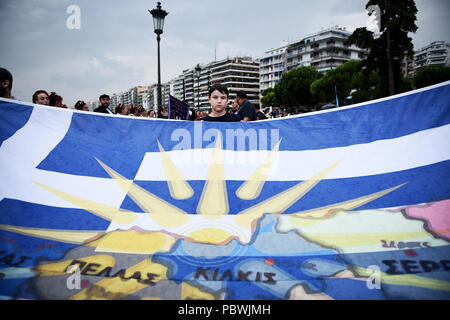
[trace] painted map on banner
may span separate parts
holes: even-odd
[[[41,106],[0,98],[0,295],[2,299],[268,299],[450,299],[450,81],[439,85],[368,103],[284,118],[246,123],[223,123],[124,117]]]

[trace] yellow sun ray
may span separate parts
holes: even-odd
[[[242,211],[236,215],[235,220],[239,225],[246,227],[250,227],[253,222],[261,217],[264,213],[281,214],[301,198],[327,175],[331,171],[343,160],[339,160],[339,161],[315,175],[309,179],[299,183],[296,185],[254,206]]]
[[[216,228],[201,228],[203,229],[196,230],[187,235],[185,239],[187,241],[197,242],[202,243],[209,244],[224,245],[231,241],[235,237],[230,233],[222,229]]]
[[[125,280],[118,276],[102,279],[91,286],[82,290],[68,299],[73,300],[88,300],[92,299],[111,300],[121,299],[125,297],[141,290],[162,280],[167,280],[167,267],[157,263],[152,262],[151,258],[142,261],[126,269],[124,275]],[[147,277],[150,275],[151,279]]]
[[[20,234],[34,237],[62,242],[77,244],[84,244],[94,238],[103,233],[103,231],[90,231],[82,230],[84,231],[72,230],[50,229],[38,228],[20,227],[8,225],[0,225],[0,230],[8,231]]]
[[[105,170],[114,180],[132,199],[147,215],[161,226],[171,228],[182,226],[189,220],[189,215],[182,210],[163,200],[137,185],[133,181],[130,186],[127,184],[128,180],[110,168],[100,160],[96,159]]]
[[[294,218],[319,219],[330,218],[340,211],[349,211],[375,200],[405,185],[407,183],[404,183],[388,189],[354,199],[338,203],[333,204],[318,208],[313,209],[290,214],[287,216]]]
[[[197,209],[197,213],[209,218],[216,218],[222,215],[227,215],[229,211],[229,207],[226,184],[225,177],[223,156],[222,147],[222,140],[220,132],[219,132],[216,138],[215,147],[213,151],[212,162],[209,169],[207,179],[205,183]]]
[[[128,224],[134,222],[137,218],[139,214],[126,210],[120,209],[110,206],[106,205],[96,202],[88,200],[75,196],[69,194],[48,186],[41,184],[37,182],[33,182],[53,194],[77,206],[82,209],[87,211],[108,221],[112,221],[118,224]]]
[[[175,241],[175,237],[163,232],[140,232],[133,230],[116,230],[118,231],[108,232],[100,238],[87,244],[88,245],[96,248],[95,251],[98,252],[124,253],[131,254],[153,254],[158,252],[161,253],[170,251]]]
[[[450,282],[446,281],[440,280],[409,274],[393,275],[382,272],[380,272],[381,282],[388,284],[406,286],[410,286],[443,291],[450,291]],[[369,277],[373,275],[373,271],[365,268],[355,266],[351,268],[355,271],[361,276]]]
[[[171,197],[178,200],[182,200],[190,198],[194,195],[194,191],[182,175],[165,151],[158,140],[157,142],[159,147],[160,153],[165,174]]]
[[[236,192],[237,197],[244,200],[250,200],[254,199],[258,197],[266,181],[273,163],[275,162],[281,140],[280,140],[273,149],[267,156],[263,162],[254,172],[239,188]]]

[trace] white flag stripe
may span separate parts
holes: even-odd
[[[43,107],[34,107],[27,123],[12,136],[3,142],[0,149],[0,181],[0,201],[4,198],[9,198],[13,195],[25,195],[29,191],[28,186],[30,186],[29,179],[36,168],[59,143],[64,137],[69,129],[72,117],[71,112]],[[12,196],[13,200],[18,197]]]
[[[31,129],[36,124],[33,116],[25,126],[5,142],[0,149],[0,163],[3,168],[0,172],[0,197],[57,207],[74,208],[76,206],[52,194],[32,182],[34,181],[82,198],[116,207],[120,206],[125,196],[124,192],[111,179],[80,176],[40,170],[35,168],[61,140],[70,125],[71,113],[65,112],[57,113],[51,112],[47,115],[46,127],[48,131],[37,137]],[[398,171],[431,164],[450,159],[450,148],[447,147],[450,134],[450,124],[394,139],[376,141],[371,143],[331,149],[296,151],[279,151],[278,161],[274,163],[273,174],[268,177],[268,181],[297,181],[306,179],[341,159],[344,159],[325,179],[333,179],[372,175]],[[269,151],[236,151],[224,150],[225,175],[227,180],[243,181],[247,179],[265,158]],[[212,153],[212,149],[181,151],[166,151],[177,167],[187,180],[202,180],[206,179]],[[160,154],[155,152],[146,155],[134,180],[166,181]],[[19,159],[16,163],[11,161],[11,156],[23,154],[16,148],[28,148],[33,150],[33,156]],[[36,108],[36,114],[47,110]]]
[[[27,123],[12,136],[3,142],[0,149],[0,160],[2,164],[11,164],[11,158],[13,158],[14,165],[21,165],[26,167],[33,168],[39,165],[64,137],[69,129],[73,113],[62,110],[39,107],[35,107]]]
[[[78,208],[77,206],[54,195],[42,187],[34,183],[35,182],[84,199],[119,208],[126,195],[113,179],[81,176],[59,173],[36,169],[32,169],[25,172],[17,172],[13,175],[8,176],[8,186],[1,185],[3,197],[11,199],[49,206],[65,208]]]
[[[79,197],[119,208],[126,194],[122,191],[112,179],[79,176],[35,169],[61,141],[65,136],[70,126],[73,113],[63,109],[40,107],[35,107],[27,123],[12,136],[3,142],[0,149],[0,182],[0,200],[6,198],[50,206],[68,208],[74,208],[74,205],[52,194],[33,182],[36,182]]]
[[[294,151],[279,151],[278,159],[267,181],[293,181],[304,180],[343,158],[343,160],[325,179],[332,179],[365,176],[394,172],[432,164],[450,159],[450,147],[449,143],[450,131],[450,124],[441,127],[425,130],[394,139],[380,140],[365,144],[353,145],[345,147],[316,150]],[[188,180],[202,180],[206,179],[212,153],[212,149],[193,149],[187,150],[166,151],[169,156],[183,175]],[[223,157],[226,179],[242,181],[248,178],[263,161],[269,151],[241,151],[223,150]],[[146,154],[134,180],[151,181],[165,181],[165,176],[159,153],[152,152]]]

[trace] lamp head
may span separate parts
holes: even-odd
[[[163,33],[164,21],[165,17],[169,14],[164,10],[162,10],[161,4],[159,1],[157,4],[157,8],[150,11],[149,9],[149,13],[153,16],[154,32],[158,35],[159,35]]]

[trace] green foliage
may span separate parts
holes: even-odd
[[[351,60],[335,68],[330,70],[323,76],[319,79],[314,81],[311,85],[310,89],[312,95],[315,99],[324,103],[335,102],[335,86],[336,88],[340,105],[342,105],[352,89],[352,81],[353,77],[360,69],[360,60]]]
[[[450,67],[434,66],[428,66],[419,70],[415,75],[413,80],[416,88],[420,88],[432,85],[449,80],[450,80]]]
[[[352,94],[351,103],[358,103],[376,99],[380,96],[380,76],[374,71],[368,72],[365,70],[361,70],[354,75],[352,79],[352,88],[355,90]]]
[[[276,98],[275,92],[274,88],[268,88],[262,92],[261,103],[263,107],[271,107],[269,106],[277,107],[280,105]]]
[[[413,82],[411,79],[404,77],[402,77],[400,83],[399,91],[400,93],[410,91],[414,89],[413,86]]]
[[[293,111],[300,106],[304,106],[310,108],[314,106],[317,101],[311,94],[310,87],[313,82],[321,77],[321,74],[313,67],[303,66],[298,68],[290,70],[289,72],[283,74],[279,83],[277,83],[274,89],[276,99],[282,107],[286,107],[289,111]]]
[[[412,39],[408,36],[408,32],[416,32],[418,28],[415,23],[416,21],[417,9],[414,0],[398,0],[394,1],[376,0],[369,0],[365,7],[372,5],[378,5],[381,11],[381,24],[380,29],[382,33],[379,38],[375,39],[373,33],[364,28],[357,28],[350,37],[349,42],[363,48],[371,50],[368,56],[363,62],[363,67],[367,68],[367,73],[374,71],[378,73],[380,77],[380,95],[385,96],[389,95],[388,49],[388,38],[387,25],[389,28],[389,33],[390,39],[389,43],[391,59],[393,70],[394,88],[396,93],[402,92],[405,86],[402,79],[401,66],[401,61],[405,56],[412,57],[414,53],[413,48]]]

